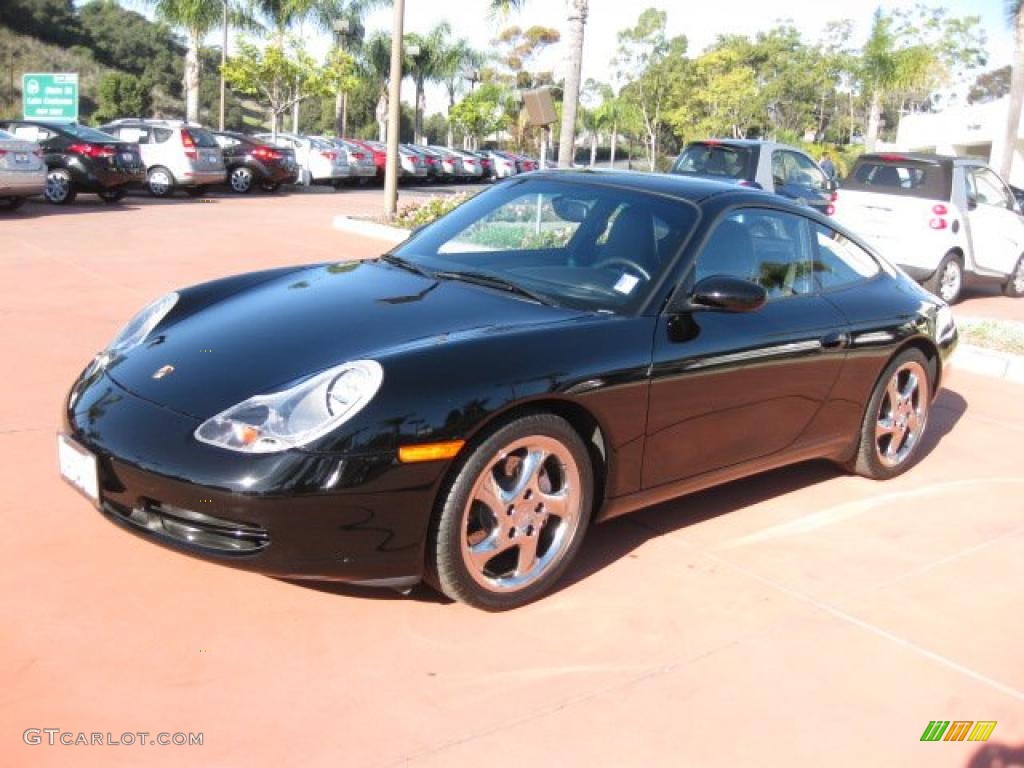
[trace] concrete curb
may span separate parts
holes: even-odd
[[[341,215],[333,216],[332,227],[336,230],[360,236],[396,243],[402,242],[410,236],[411,231],[378,223],[364,219],[359,219]]]
[[[955,370],[962,370],[981,375],[998,378],[1002,378],[1017,383],[1024,384],[1024,356],[1013,354],[961,343],[954,354],[952,364]]]

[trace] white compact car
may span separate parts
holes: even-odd
[[[226,170],[222,151],[214,136],[200,126],[176,120],[126,118],[117,120],[102,126],[101,130],[124,141],[138,144],[141,157],[146,167],[146,184],[151,194],[157,197],[165,197],[173,194],[176,189],[183,189],[188,195],[197,196],[203,194],[209,186],[224,183],[226,179]]]
[[[993,170],[977,159],[913,153],[879,153],[862,155],[840,187],[834,203],[834,219],[865,239],[930,291],[951,304],[960,297],[965,282],[990,282],[1000,284],[1007,296],[1024,296],[1024,222],[1011,190]]]
[[[330,144],[343,154],[347,162],[349,170],[349,183],[366,183],[377,175],[376,166],[371,153],[365,149],[343,139],[320,136],[315,136],[316,139]]]
[[[314,184],[327,184],[338,188],[350,177],[350,171],[346,153],[341,151],[330,142],[313,137],[289,133],[278,133],[276,137],[269,133],[258,133],[254,137],[264,142],[293,150],[299,170],[298,183],[307,186]]]
[[[12,210],[19,208],[29,196],[41,194],[46,186],[47,168],[43,160],[43,154],[38,144],[20,139],[0,129],[0,206]]]

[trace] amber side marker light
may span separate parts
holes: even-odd
[[[466,443],[463,439],[452,441],[406,446],[400,447],[398,452],[399,460],[404,463],[413,463],[449,459],[455,457]]]

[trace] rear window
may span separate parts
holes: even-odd
[[[847,178],[842,181],[841,187],[846,189],[938,200],[948,200],[951,192],[951,165],[943,162],[934,163],[909,159],[861,158]]]
[[[111,135],[89,127],[76,124],[66,124],[61,126],[62,130],[75,137],[90,142],[115,142],[120,140],[116,137]]]
[[[721,144],[696,143],[686,147],[673,166],[670,172],[678,174],[737,179],[735,180],[753,179],[757,155],[756,148]]]

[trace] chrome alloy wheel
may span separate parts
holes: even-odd
[[[884,467],[895,467],[906,461],[917,445],[926,427],[930,397],[928,377],[923,367],[916,361],[908,361],[895,370],[890,380],[880,403],[876,420],[875,437],[875,448],[878,459]]]
[[[955,259],[950,259],[946,264],[940,277],[939,290],[940,297],[947,302],[954,300],[960,293],[962,282],[962,273],[960,265]]]
[[[230,185],[235,192],[244,194],[250,191],[253,183],[253,174],[249,169],[242,167],[238,167],[232,171],[230,178]]]
[[[557,565],[568,550],[580,527],[582,494],[580,471],[570,451],[555,438],[532,436],[514,441],[497,452],[477,478],[463,512],[460,530],[461,555],[469,574],[481,586],[490,591],[512,592],[528,587]]]
[[[150,172],[148,178],[148,185],[151,193],[155,196],[163,196],[168,194],[172,191],[173,181],[169,172],[159,168]]]
[[[69,195],[71,187],[71,181],[69,176],[63,171],[58,170],[48,173],[45,185],[44,196],[50,201],[56,203],[61,203],[65,201]]]

